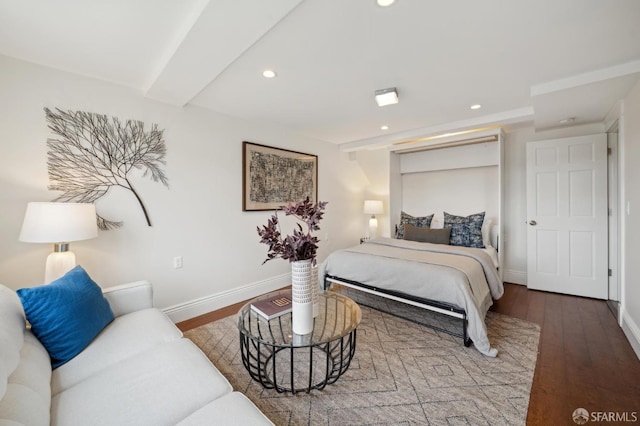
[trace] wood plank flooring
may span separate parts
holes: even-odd
[[[539,353],[534,376],[527,420],[529,425],[575,425],[571,415],[576,408],[585,408],[589,413],[598,412],[635,413],[640,422],[640,362],[605,302],[586,298],[529,290],[524,286],[505,284],[505,296],[494,304],[493,311],[534,322],[541,326]],[[614,422],[603,422],[600,424],[618,424]]]
[[[640,362],[605,302],[586,298],[530,290],[523,286],[505,283],[505,295],[490,309],[496,312],[537,323],[541,326],[541,333],[538,358],[535,371],[527,420],[528,425],[575,425],[571,415],[576,408],[584,408],[590,412],[603,412],[626,413],[629,418],[634,411],[640,423]],[[245,301],[178,324],[179,328],[184,331],[236,313]],[[601,424],[617,424],[614,422],[602,422]]]

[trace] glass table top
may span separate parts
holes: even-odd
[[[241,333],[253,339],[272,346],[285,347],[296,347],[315,346],[334,341],[351,333],[359,324],[361,320],[361,311],[359,306],[351,299],[331,291],[319,291],[319,298],[318,315],[315,317],[313,331],[305,335],[293,334],[291,324],[291,312],[269,320],[266,320],[251,309],[252,303],[277,294],[291,295],[291,290],[283,290],[264,295],[250,301],[241,308],[238,314],[238,326]]]

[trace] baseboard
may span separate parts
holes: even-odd
[[[626,311],[623,311],[622,318],[622,323],[621,325],[624,332],[631,345],[637,356],[640,360],[640,328],[627,313]]]
[[[291,273],[285,274],[243,286],[230,290],[214,294],[165,308],[161,310],[175,323],[183,321],[214,311],[256,296],[288,286],[291,281]]]
[[[527,283],[527,276],[526,272],[512,270],[508,270],[504,269],[503,272],[503,281],[505,282],[517,284],[526,285]]]

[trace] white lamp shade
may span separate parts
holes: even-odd
[[[56,243],[77,241],[95,238],[98,236],[95,205],[91,203],[67,203],[45,202],[30,202],[27,207],[19,239],[24,242],[39,243]]]
[[[383,202],[380,200],[365,200],[364,203],[364,213],[366,214],[370,214],[374,215],[377,214],[381,214],[384,212],[383,207]]]

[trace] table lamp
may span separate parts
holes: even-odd
[[[98,234],[95,205],[90,203],[28,202],[26,211],[19,239],[24,242],[39,243],[54,243],[54,252],[47,257],[45,272],[45,285],[62,276],[76,265],[75,254],[69,250],[69,242],[96,238]]]
[[[377,214],[381,214],[384,212],[383,207],[383,202],[380,200],[364,200],[364,213],[371,215],[369,222],[369,238],[376,238],[377,234],[377,229],[378,225],[377,220],[375,216]]]

